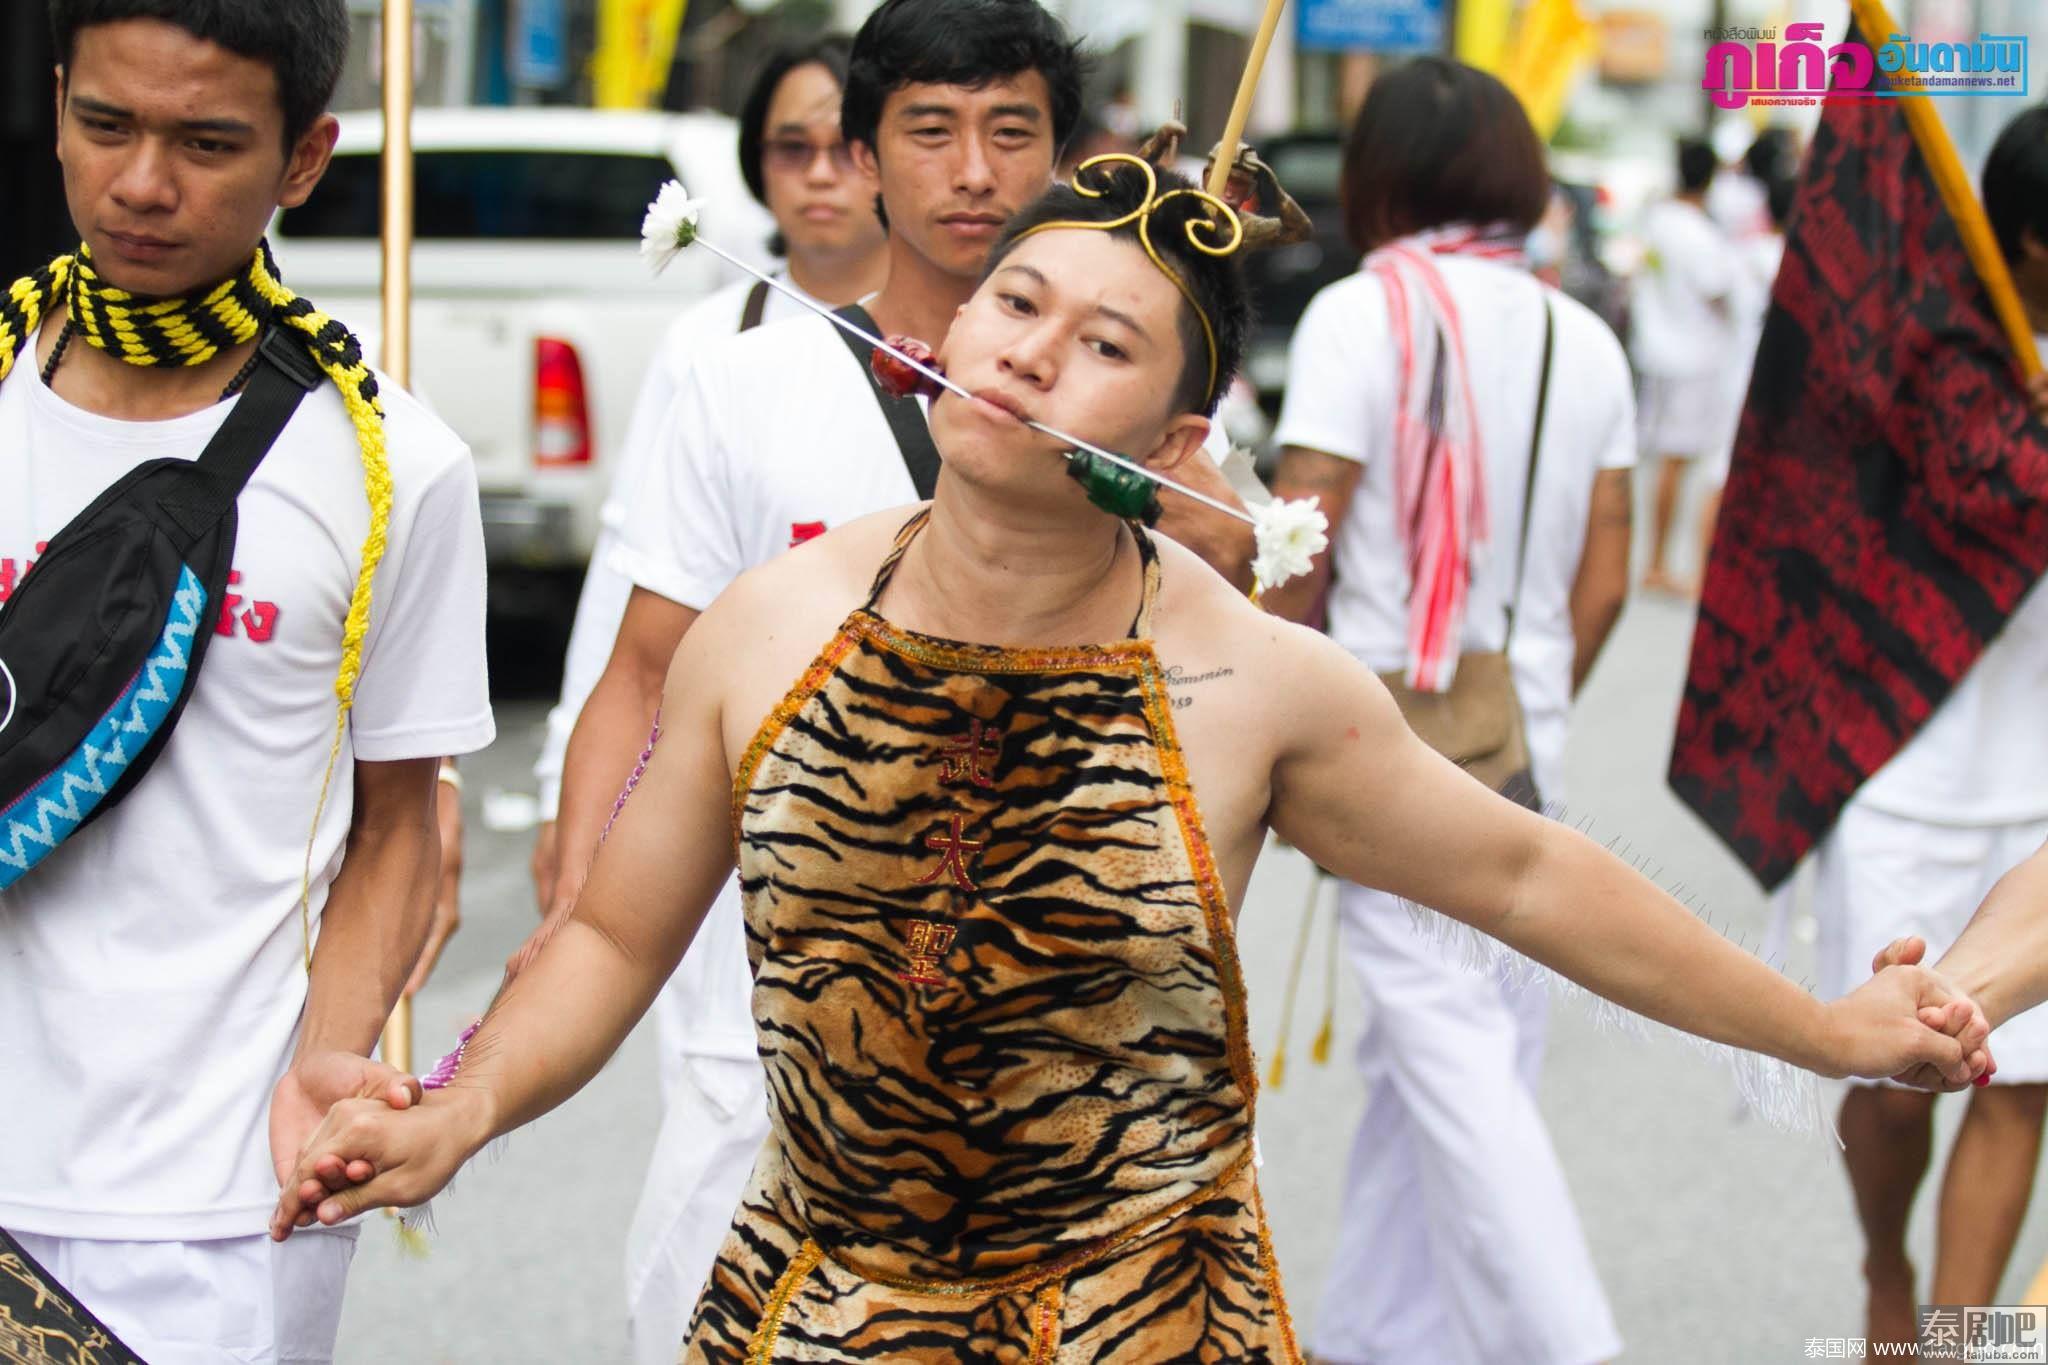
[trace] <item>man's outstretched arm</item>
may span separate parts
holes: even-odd
[[[637,585],[633,588],[609,659],[579,715],[566,752],[556,833],[554,881],[544,894],[544,913],[557,922],[568,914],[582,888],[617,796],[644,748],[676,650],[699,613]]]
[[[1978,1002],[1993,1029],[2048,999],[2048,843],[2000,879],[1956,941],[1935,966]],[[1872,966],[1875,972],[1895,964],[1919,962],[1927,945],[1917,938],[1898,940],[1882,952]]]
[[[1274,670],[1279,731],[1270,825],[1319,865],[1347,879],[1384,889],[1472,925],[1625,1008],[1702,1037],[1778,1057],[1826,1075],[1894,1076],[1918,1064],[1936,1064],[1950,1088],[1963,1086],[1988,1062],[1981,1045],[1989,1026],[1939,976],[1899,967],[1849,998],[1826,1005],[1719,935],[1635,870],[1578,832],[1507,802],[1430,750],[1411,732],[1378,679],[1329,642],[1275,622],[1271,647],[1288,661]],[[1962,1038],[1926,1026],[1918,1010],[1956,1005],[1941,1016]]]
[[[467,1048],[452,1084],[402,1111],[378,1099],[336,1104],[304,1149],[284,1186],[271,1231],[279,1239],[317,1218],[329,1225],[373,1207],[417,1205],[442,1188],[465,1160],[488,1141],[556,1107],[587,1082],[618,1047],[673,970],[734,864],[729,810],[730,778],[719,725],[718,661],[734,643],[699,625],[680,648],[663,697],[664,734],[595,863],[576,908],[505,987]]]

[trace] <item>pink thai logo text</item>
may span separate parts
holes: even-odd
[[[1918,94],[2025,97],[2030,93],[2027,36],[1980,34],[1976,43],[1916,42],[1909,35],[1893,33],[1878,47],[1852,40],[1824,46],[1825,27],[1816,21],[1776,27],[1711,30],[1702,85],[1718,108],[1734,110],[1750,105],[1815,105],[1823,98],[1889,98]],[[1886,76],[1886,88],[1874,88],[1878,71]]]

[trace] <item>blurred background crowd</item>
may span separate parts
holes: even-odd
[[[473,446],[486,496],[497,635],[554,644],[494,659],[502,688],[546,693],[597,529],[604,484],[656,336],[678,306],[720,282],[711,264],[691,261],[651,287],[633,254],[633,230],[654,186],[677,173],[733,225],[720,239],[766,247],[773,226],[741,184],[733,125],[760,62],[794,37],[856,27],[872,5],[847,0],[419,0],[416,21],[418,190],[414,385]],[[1250,259],[1260,328],[1227,422],[1233,439],[1270,461],[1269,433],[1286,389],[1288,340],[1311,297],[1358,266],[1338,205],[1343,136],[1379,69],[1418,52],[1441,52],[1503,75],[1546,140],[1556,188],[1551,210],[1528,242],[1533,267],[1605,318],[1628,345],[1640,375],[1711,367],[1724,455],[1753,347],[1733,343],[1759,317],[1774,266],[1774,219],[1818,110],[1794,105],[1717,110],[1700,85],[1708,46],[1812,19],[1840,34],[1845,0],[1817,0],[1792,12],[1782,0],[1300,0],[1278,32],[1249,126],[1251,141],[1316,223],[1314,239]],[[1052,0],[1091,56],[1087,109],[1064,162],[1134,146],[1160,122],[1179,115],[1196,159],[1218,136],[1262,7],[1254,0]],[[54,160],[49,41],[38,4],[0,10],[0,272],[22,275],[72,241]],[[283,219],[274,237],[295,282],[375,339],[378,117],[347,113],[337,161],[311,203]],[[1649,585],[1685,591],[1698,577],[1696,525],[1710,521],[1718,452],[1644,449],[1644,457],[1702,454],[1688,489],[1668,463],[1654,524],[1674,529],[1682,551],[1653,538]],[[1905,0],[1893,14],[1920,41],[1971,41],[1981,32],[2040,36],[2048,18],[2033,0]],[[1658,331],[1670,308],[1638,305],[1665,258],[1689,255],[1726,267],[1729,315],[1704,332]],[[373,111],[378,103],[380,0],[350,0],[357,31],[336,109]],[[1974,172],[2016,100],[1950,98],[1939,103],[1965,164]],[[2030,88],[2045,61],[2038,42],[2028,50]]]

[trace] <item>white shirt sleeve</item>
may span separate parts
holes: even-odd
[[[1638,462],[1638,426],[1632,376],[1620,344],[1608,337],[1612,353],[1611,365],[1603,366],[1600,377],[1614,396],[1608,428],[1597,444],[1596,470],[1632,469]],[[1554,379],[1563,379],[1562,374],[1554,374]]]
[[[1390,400],[1391,368],[1384,350],[1387,326],[1384,292],[1372,277],[1354,275],[1325,288],[1308,305],[1290,341],[1285,398],[1274,438],[1277,446],[1296,446],[1359,462],[1366,461],[1386,424],[1383,413]]]
[[[371,626],[350,722],[355,759],[366,761],[393,761],[469,753],[486,747],[494,737],[485,652],[485,556],[478,488],[473,460],[465,449],[425,486],[407,519],[394,518],[386,564],[397,572],[387,575],[380,566],[373,598]]]
[[[698,364],[684,378],[652,450],[645,474],[631,500],[610,566],[635,584],[695,610],[703,610],[748,566],[738,539],[734,460],[714,392],[718,379],[706,379],[706,370],[719,368],[714,364]]]
[[[647,369],[600,515],[600,527],[582,586],[567,647],[560,700],[549,712],[543,742],[534,768],[544,820],[556,816],[567,747],[580,712],[609,660],[633,583],[610,564],[632,499],[642,483],[678,387],[667,345]]]

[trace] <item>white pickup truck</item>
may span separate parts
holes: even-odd
[[[666,324],[686,306],[731,278],[730,269],[707,253],[684,253],[656,280],[638,252],[640,218],[659,185],[674,176],[706,204],[702,229],[724,248],[762,263],[773,220],[750,198],[739,172],[734,121],[715,114],[611,113],[569,108],[422,108],[415,113],[416,227],[411,387],[468,441],[482,491],[494,610],[518,616],[564,614],[596,536],[600,503],[647,363]],[[333,164],[306,206],[283,213],[271,236],[286,281],[358,331],[374,362],[380,330],[379,167],[383,119],[376,113],[345,114]]]

